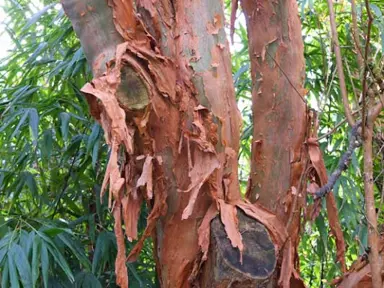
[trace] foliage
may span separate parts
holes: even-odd
[[[0,263],[1,287],[114,287],[114,261],[116,253],[116,242],[110,213],[99,193],[108,153],[100,126],[89,116],[87,104],[79,89],[90,79],[91,75],[79,43],[59,4],[51,0],[38,1],[6,0],[3,8],[6,13],[5,30],[12,40],[13,49],[0,64]],[[307,73],[306,85],[309,105],[317,110],[320,124],[320,136],[325,134],[344,118],[334,58],[331,46],[327,1],[301,0],[299,4],[302,23]],[[362,151],[356,151],[350,167],[337,182],[334,191],[347,244],[347,265],[351,264],[367,247],[367,225],[364,208],[362,173]],[[341,273],[336,263],[335,244],[329,233],[327,218],[322,212],[314,223],[307,223],[303,229],[300,247],[301,275],[310,287],[318,287]],[[251,150],[252,126],[251,103],[251,82],[249,70],[248,42],[245,24],[239,11],[232,56],[233,76],[237,98],[244,122],[241,139],[240,162],[240,179],[243,192],[246,188]],[[351,10],[349,1],[340,1],[335,4],[338,28],[350,101],[356,110],[359,105],[359,92],[361,88],[361,67],[358,67],[351,28]],[[138,262],[128,264],[132,287],[156,287],[155,266],[152,255],[152,245],[148,240]],[[370,1],[375,18],[372,34],[370,60],[372,66],[382,70],[384,42],[384,3],[380,0]],[[328,171],[333,171],[347,144],[348,128],[345,122],[333,133],[323,138],[321,144]],[[377,207],[384,208],[380,194],[383,187],[382,163],[383,159],[383,141],[378,137],[375,146],[376,153],[375,168]],[[358,13],[361,43],[365,45],[366,11],[359,2]],[[145,227],[146,212],[145,209],[140,218],[139,231]],[[226,14],[230,12],[230,1],[226,1]],[[375,134],[383,135],[379,127]]]

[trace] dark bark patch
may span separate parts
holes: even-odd
[[[117,98],[122,106],[127,109],[132,110],[137,110],[145,108],[149,103],[149,94],[146,86],[138,74],[131,67],[127,66],[123,66],[121,70],[121,81],[116,94]]]
[[[219,287],[225,283],[236,286],[236,283],[249,283],[249,285],[244,287],[273,287],[276,280],[276,264],[275,247],[265,226],[254,219],[247,216],[239,209],[237,209],[237,214],[239,221],[239,230],[241,234],[244,245],[244,249],[242,253],[242,264],[240,261],[240,254],[239,249],[233,247],[228,237],[223,224],[218,216],[213,220],[211,226],[211,253],[206,264],[214,269],[205,269],[210,275],[205,274],[203,280],[205,287]]]

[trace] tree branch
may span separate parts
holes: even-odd
[[[350,126],[354,126],[355,121],[352,115],[351,109],[349,105],[348,96],[346,86],[341,54],[340,49],[337,30],[336,31],[336,26],[334,10],[333,5],[333,0],[327,0],[330,16],[330,20],[332,36],[334,49],[336,58],[336,62],[339,80],[340,85],[340,89],[345,113],[347,120]]]
[[[379,237],[377,227],[377,219],[374,194],[373,171],[372,143],[374,123],[382,108],[381,98],[379,99],[379,103],[368,111],[366,111],[367,107],[366,99],[367,91],[368,57],[372,24],[373,20],[369,5],[369,1],[365,0],[365,4],[368,17],[368,24],[366,41],[365,46],[364,64],[363,89],[362,100],[363,104],[362,119],[362,133],[364,140],[363,144],[364,152],[364,182],[366,214],[368,225],[368,241],[371,251],[369,254],[369,261],[371,269],[373,288],[382,288],[381,265],[379,255]],[[367,112],[368,117],[364,116]]]
[[[342,156],[340,159],[336,169],[330,176],[327,183],[323,186],[317,191],[315,193],[315,198],[319,198],[323,197],[330,192],[343,171],[346,170],[350,162],[352,154],[353,154],[354,150],[362,145],[362,140],[360,136],[359,129],[361,125],[361,121],[357,121],[355,125],[352,127],[351,134],[348,147],[346,152]]]
[[[373,169],[372,144],[373,128],[374,122],[368,119],[365,129],[364,141],[363,145],[364,149],[364,184],[365,196],[366,214],[368,225],[368,241],[370,249],[369,257],[369,261],[371,268],[372,280],[373,288],[382,288],[381,267],[379,255],[379,234],[377,228],[377,216],[376,211],[374,194]]]

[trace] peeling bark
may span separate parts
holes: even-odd
[[[246,16],[249,39],[249,50],[251,62],[251,71],[253,83],[253,112],[254,130],[253,134],[251,184],[247,197],[253,202],[257,202],[274,212],[282,219],[287,219],[287,213],[284,202],[292,187],[297,185],[303,168],[302,149],[305,140],[306,126],[306,105],[303,99],[305,92],[303,86],[305,74],[303,44],[301,37],[301,26],[296,1],[255,1],[241,0],[242,6]]]
[[[309,130],[307,123],[307,108],[303,96],[307,93],[303,87],[305,74],[303,43],[301,36],[301,26],[296,1],[240,0],[246,18],[249,42],[249,53],[251,62],[252,90],[252,106],[254,127],[252,149],[251,173],[246,197],[252,202],[260,205],[275,213],[281,222],[286,224],[289,239],[284,246],[284,258],[280,262],[281,266],[279,284],[285,287],[299,287],[303,286],[296,272],[298,265],[297,247],[299,242],[300,222],[301,211],[305,204],[306,186],[305,169],[308,157],[305,141],[308,136]]]
[[[272,207],[274,214],[260,206],[241,201],[237,172],[237,157],[239,146],[240,115],[236,105],[232,80],[229,49],[224,29],[224,18],[222,2],[209,0],[194,1],[144,0],[132,1],[112,0],[106,1],[90,0],[86,1],[62,0],[63,8],[72,22],[95,78],[82,89],[88,100],[91,114],[103,127],[107,144],[112,148],[102,187],[102,195],[109,186],[109,206],[113,212],[119,247],[116,262],[116,276],[120,287],[128,287],[124,257],[129,261],[135,261],[146,238],[153,235],[158,276],[161,287],[226,287],[234,280],[232,287],[274,287],[278,281],[280,286],[288,287],[293,280],[301,283],[292,265],[295,241],[289,238],[289,233],[281,220],[274,213],[281,211]],[[283,182],[284,189],[267,197],[277,197],[287,193],[284,184],[296,185],[300,174],[300,133],[306,129],[301,114],[295,115],[303,106],[294,100],[296,96],[282,93],[273,106],[280,114],[286,104],[288,111],[281,120],[274,112],[271,119],[273,129],[280,131],[275,121],[285,120],[297,128],[284,135],[283,147],[273,146],[271,151],[287,160],[279,180],[270,183],[273,191],[277,183]],[[151,211],[143,234],[127,257],[124,245],[124,236],[121,227],[123,218],[127,240],[137,239],[137,221],[143,199],[147,203]],[[269,43],[270,52],[279,55],[282,44],[278,39]],[[274,69],[272,74],[285,89],[289,88],[288,82]],[[279,257],[283,273],[277,278],[276,262]],[[261,257],[264,262],[256,266],[250,263]],[[279,171],[266,170],[269,179]],[[268,59],[266,69],[276,68]],[[266,144],[275,139],[265,138]],[[254,233],[261,237],[257,240]]]

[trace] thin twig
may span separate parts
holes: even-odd
[[[350,78],[351,83],[353,91],[355,104],[357,108],[359,105],[358,101],[359,102],[356,92],[357,90],[354,84],[353,79],[348,62],[346,58],[344,58],[344,62],[346,65],[347,70],[349,78]]]
[[[357,59],[357,62],[359,66],[359,69],[363,69],[362,68],[364,64],[361,52],[361,47],[358,30],[357,19],[356,4],[355,0],[351,0],[351,6],[352,22],[352,34],[356,51],[357,51],[356,55]]]
[[[334,77],[337,69],[336,66],[332,73],[331,80],[330,80],[328,88],[325,96],[320,99],[319,108],[319,112],[318,117],[320,118],[321,113],[324,111],[326,103],[326,100],[329,99],[329,95],[332,87],[333,85],[333,83]],[[329,81],[326,81],[325,86],[327,86],[327,82]],[[327,78],[326,80],[328,80]]]
[[[340,48],[336,26],[335,16],[334,11],[333,4],[333,0],[327,0],[330,16],[330,20],[331,28],[333,43],[336,59],[336,63],[338,72],[340,87],[341,94],[346,117],[348,122],[351,127],[354,126],[355,122],[349,105],[348,96],[346,86],[344,73],[343,69],[342,58]]]
[[[362,92],[362,108],[363,106],[362,115],[362,119],[363,123],[362,128],[363,129],[362,134],[364,138],[365,136],[365,127],[366,121],[365,117],[366,111],[366,97],[368,89],[367,88],[367,84],[368,64],[368,60],[369,48],[371,32],[371,28],[373,20],[373,17],[371,13],[368,0],[365,0],[365,4],[367,12],[368,18],[368,24],[366,41],[365,45],[364,66],[364,72],[362,86],[363,91]]]
[[[318,141],[325,138],[329,136],[335,132],[336,132],[338,128],[342,126],[347,120],[345,117],[343,120],[342,120],[338,123],[329,131],[325,134],[319,137],[318,136]],[[354,115],[358,113],[361,109],[361,108],[357,110],[353,112],[352,111],[352,115]]]
[[[69,180],[71,176],[75,163],[77,159],[78,154],[80,150],[81,145],[79,145],[73,158],[70,165],[69,170],[64,180],[64,184],[62,190],[58,196],[57,200],[55,204],[54,210],[52,216],[51,214],[51,219],[53,219],[57,212],[61,200],[69,185]],[[84,134],[84,131],[83,132]]]
[[[294,197],[290,214],[288,221],[286,225],[288,233],[289,232],[290,232],[291,225],[294,215],[296,212],[297,200],[300,194],[301,194],[304,187],[304,182],[306,179],[308,175],[308,171],[309,159],[307,159],[305,164],[304,169],[301,175],[299,180],[299,184],[295,194]]]
[[[340,159],[336,169],[330,176],[327,183],[323,186],[317,191],[315,193],[315,198],[319,198],[323,197],[330,192],[343,171],[346,170],[350,162],[354,150],[362,145],[362,140],[360,136],[359,129],[361,125],[360,119],[352,128],[348,147],[346,151]]]

